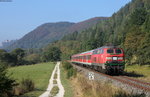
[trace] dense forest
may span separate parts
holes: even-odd
[[[69,59],[72,54],[79,53],[85,51],[86,51],[100,47],[104,45],[115,45],[121,47],[125,50],[126,56],[126,60],[127,64],[138,64],[142,65],[146,64],[150,64],[150,1],[148,0],[131,0],[133,1],[124,6],[126,7],[121,8],[118,12],[113,14],[110,18],[103,21],[102,21],[95,26],[86,30],[79,32],[75,31],[74,33],[67,35],[61,40],[57,42],[51,44],[47,47],[55,46],[60,48],[63,53],[62,54],[62,59]]]

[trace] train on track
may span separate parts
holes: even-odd
[[[77,54],[71,56],[71,61],[72,63],[86,67],[88,67],[96,70],[107,74],[122,74],[124,70],[125,66],[125,57],[124,50],[121,48],[114,46],[103,46],[101,47],[96,49],[81,53]]]

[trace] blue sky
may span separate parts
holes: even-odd
[[[0,2],[0,42],[4,41],[5,40],[19,39],[20,38],[24,35],[31,31],[38,26],[44,23],[51,22],[67,21],[72,22],[78,22],[94,17],[105,16],[109,17],[110,16],[115,12],[116,12],[122,7],[126,4],[132,0],[12,0],[12,2]]]

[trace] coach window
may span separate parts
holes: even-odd
[[[88,54],[86,57],[86,60],[88,60]]]
[[[95,54],[95,51],[93,51],[93,54]]]
[[[93,51],[93,54],[95,54],[95,51]]]
[[[89,55],[88,58],[89,61],[91,59],[91,55]]]
[[[94,54],[97,54],[98,50],[96,50],[92,53]]]
[[[93,61],[96,62],[96,58],[95,56]]]
[[[113,49],[109,49],[108,48],[107,53],[114,53],[114,50]]]
[[[104,52],[103,48],[102,50],[101,48],[101,54],[105,53]]]
[[[97,54],[100,54],[100,50],[97,50]]]

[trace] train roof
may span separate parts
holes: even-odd
[[[83,54],[92,52],[94,50],[89,50],[91,51],[87,51],[79,54]]]
[[[116,46],[103,46],[96,49],[108,48],[119,48]],[[96,50],[95,48],[94,50]]]
[[[81,54],[92,53],[93,51],[94,50],[89,50],[91,51],[88,51],[80,53],[74,55],[72,56],[80,55],[78,54],[82,55]]]
[[[103,46],[92,50],[80,53],[73,55],[74,56],[81,54],[84,54],[92,52],[95,50],[101,49],[104,48],[119,48],[116,46],[111,45],[113,46]]]

